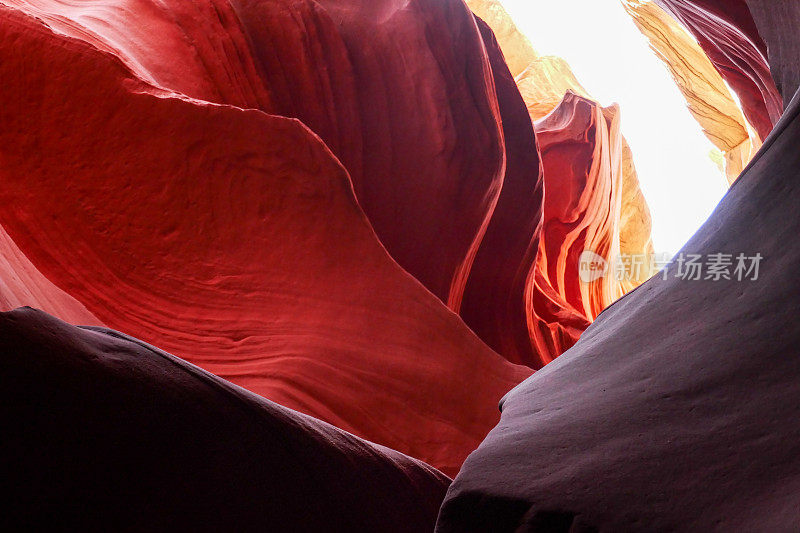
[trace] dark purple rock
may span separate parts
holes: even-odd
[[[800,97],[796,96],[762,149],[702,228],[686,245],[683,252],[703,254],[725,253],[763,256],[757,281],[690,281],[674,277],[677,265],[669,266],[667,281],[658,275],[604,311],[573,348],[510,392],[502,403],[502,420],[466,462],[450,488],[439,517],[437,532],[502,531],[794,531],[800,528],[800,332],[800,252],[798,208],[800,199]]]

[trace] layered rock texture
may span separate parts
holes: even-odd
[[[432,531],[468,531],[787,529],[797,523],[796,382],[793,244],[800,101],[793,102],[772,133],[786,97],[798,84],[795,25],[800,15],[791,3],[660,0],[658,6],[627,0],[630,11],[670,69],[707,134],[726,155],[733,178],[765,137],[765,144],[704,227],[683,252],[762,255],[758,280],[679,281],[680,263],[640,286],[653,272],[647,262],[616,277],[614,258],[650,254],[650,220],[616,105],[604,108],[590,99],[563,59],[540,56],[495,0],[461,0],[86,0],[0,0],[0,312],[0,321],[1,399],[3,479],[15,489],[2,516],[19,527],[94,530]],[[585,280],[580,261],[587,250],[607,265],[608,275]]]
[[[297,118],[317,134],[348,170],[358,200],[382,242],[398,263],[454,309],[458,307],[470,267],[503,182],[504,149],[492,73],[472,15],[460,1],[419,0],[408,10],[404,1],[366,2],[360,0],[317,2],[203,0],[189,3],[178,0],[123,2],[92,1],[76,4],[53,1],[10,0],[4,3],[38,18],[53,29],[116,55],[143,81],[195,99]],[[131,16],[147,21],[131,25]]]
[[[602,309],[653,274],[649,259],[653,251],[650,235],[650,213],[640,189],[630,149],[620,131],[620,118],[618,107],[605,109],[593,102],[563,59],[551,56],[539,56],[528,39],[523,36],[502,6],[495,0],[468,1],[472,10],[492,26],[535,127],[541,153],[544,188],[544,207],[536,264],[529,264],[525,300],[527,311],[528,336],[533,349],[515,349],[496,344],[500,352],[513,361],[539,367],[549,362],[571,346]],[[579,271],[581,254],[588,249],[611,265],[607,276],[590,282],[582,282]],[[612,274],[619,256],[647,257],[640,266],[619,277]],[[531,202],[520,202],[520,193],[515,193],[512,201],[517,207]],[[514,216],[514,221],[527,220],[521,212]]]
[[[49,280],[82,303],[100,322],[153,344],[281,404],[318,417],[354,433],[418,457],[452,473],[496,420],[495,401],[530,372],[511,365],[487,347],[458,318],[387,256],[356,201],[347,173],[319,138],[298,121],[226,105],[212,104],[148,85],[114,57],[80,41],[58,35],[31,17],[3,8],[0,35],[3,107],[2,111],[3,176],[0,194],[6,206],[0,221],[16,243]]]
[[[392,258],[463,318],[485,343],[510,361],[538,368],[572,344],[596,313],[582,310],[606,306],[622,291],[606,289],[595,303],[578,305],[580,320],[545,275],[537,274],[536,259],[546,202],[536,143],[529,116],[537,120],[554,109],[567,90],[585,93],[562,59],[539,57],[497,3],[477,2],[471,7],[489,20],[499,36],[499,44],[488,25],[455,2],[416,2],[411,10],[403,4],[250,2],[207,1],[193,4],[137,2],[66,4],[61,2],[8,0],[5,4],[32,17],[51,30],[119,58],[133,77],[150,87],[138,90],[297,118],[316,133],[346,169],[358,203]],[[185,345],[184,322],[168,325],[175,313],[158,319],[164,338],[155,338],[149,323],[133,329],[110,302],[88,302],[109,297],[92,287],[93,273],[79,283],[67,278],[66,269],[52,266],[47,276],[111,325],[181,354],[192,351],[197,363],[264,394],[273,394],[248,354],[246,369],[238,368],[239,351],[251,353],[265,336],[260,324],[235,333],[219,331],[219,322],[205,330],[236,355],[218,367],[207,363]],[[630,222],[623,230],[612,223],[609,240],[619,238],[614,232],[636,235],[625,242],[647,241],[649,217],[630,162],[625,180],[625,204],[611,206],[612,215]],[[279,399],[383,443],[383,430],[373,434],[330,407],[324,408],[295,391],[283,393]],[[506,374],[492,390],[499,391],[520,377],[519,370],[508,367],[491,375]],[[158,233],[182,242],[181,229],[171,226]],[[148,27],[128,22],[132,13],[146,18]],[[417,38],[446,28],[439,41]],[[619,165],[613,164],[611,181],[618,185]],[[286,260],[273,271],[285,277]],[[162,273],[160,265],[149,265],[150,272]],[[393,42],[411,43],[400,51]],[[148,286],[142,293],[164,293]],[[218,347],[195,338],[213,351]],[[226,291],[233,299],[240,289]],[[217,166],[212,170],[240,171]],[[172,209],[175,218],[187,215]],[[193,153],[204,151],[192,144]]]
[[[770,2],[758,0],[624,0],[624,5],[652,46],[668,67],[687,100],[689,108],[711,141],[723,152],[726,177],[732,183],[752,158],[800,84],[800,73],[795,60],[800,50],[789,28],[793,22],[800,20],[800,6],[793,2]],[[736,94],[735,102],[728,87]]]
[[[783,110],[782,98],[773,80],[768,61],[767,46],[759,33],[747,2],[743,0],[654,0],[692,33],[699,45],[727,83],[737,94],[746,118],[761,139],[766,138]]]

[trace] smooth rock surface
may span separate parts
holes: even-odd
[[[541,154],[545,189],[544,217],[537,258],[535,287],[532,297],[531,332],[541,364],[546,364],[573,345],[583,331],[605,307],[650,276],[649,255],[638,273],[633,267],[617,277],[614,265],[622,252],[620,236],[625,235],[625,253],[642,256],[652,252],[649,230],[649,214],[641,196],[629,152],[623,166],[624,141],[621,135],[618,108],[603,108],[587,98],[568,92],[556,109],[535,124]],[[580,271],[582,254],[588,250],[607,262],[606,275],[593,280],[582,280]]]
[[[797,36],[797,29],[800,24],[800,3],[792,0],[747,0],[747,4],[756,24],[759,34],[765,42],[767,46],[770,71],[779,92],[787,105],[800,86],[800,40]]]
[[[573,348],[508,394],[502,403],[502,421],[469,458],[449,490],[437,524],[437,532],[498,531],[793,531],[800,522],[797,495],[800,491],[800,422],[795,411],[800,399],[798,346],[800,342],[798,277],[797,206],[800,201],[800,95],[795,98],[759,153],[710,218],[684,248],[683,253],[762,255],[757,280],[720,279],[686,280],[676,277],[678,263],[669,266],[666,279],[656,276],[603,312]]]
[[[368,531],[429,532],[450,479],[425,464],[268,401],[140,341],[104,328],[83,329],[68,325],[40,311],[24,308],[0,314],[0,372],[2,383],[0,418],[5,433],[1,441],[3,483],[10,489],[3,501],[3,523],[6,530],[91,531]]]

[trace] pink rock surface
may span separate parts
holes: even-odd
[[[38,271],[7,234],[0,226],[0,311],[7,311],[23,306],[35,306],[63,320],[82,325],[102,325],[98,319],[76,300],[54,285]]]

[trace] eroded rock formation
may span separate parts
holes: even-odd
[[[553,112],[536,124],[547,194],[537,265],[536,292],[534,296],[534,313],[544,309],[534,336],[539,354],[550,354],[550,361],[575,342],[584,328],[611,302],[649,277],[651,273],[650,256],[652,249],[648,232],[643,236],[629,230],[649,219],[647,212],[625,211],[625,220],[620,216],[623,199],[628,195],[629,206],[644,205],[640,198],[629,198],[641,192],[624,179],[622,138],[619,129],[619,116],[617,107],[605,109],[590,100],[570,92]],[[610,261],[606,275],[591,279],[581,277],[581,256],[586,250]],[[626,268],[615,261],[622,254],[620,234],[625,234],[626,254],[636,254],[639,264]],[[635,178],[627,151],[627,175]],[[550,314],[554,306],[563,308],[561,312]],[[623,221],[629,229],[623,233]]]
[[[542,56],[537,53],[530,41],[519,29],[498,0],[467,0],[467,4],[476,15],[490,26],[497,38],[511,73],[526,104],[533,120],[539,120],[556,108],[568,91],[589,98],[588,94],[577,79],[566,61],[556,56]]]
[[[30,16],[2,8],[0,30],[3,159],[0,195],[5,206],[0,221],[20,248],[49,280],[86,306],[102,323],[151,343],[283,405],[316,416],[359,435],[418,457],[452,473],[496,420],[495,402],[530,371],[506,363],[386,254],[356,202],[348,175],[324,144],[299,121],[196,100],[146,84],[112,55],[100,52],[84,42],[59,36]]]
[[[591,101],[565,61],[559,57],[539,56],[496,0],[477,0],[468,2],[469,7],[492,26],[531,119],[542,120],[539,134],[544,176],[544,219],[536,262],[506,261],[506,268],[522,265],[508,278],[518,280],[514,290],[497,291],[498,279],[488,282],[484,276],[478,285],[485,292],[504,297],[505,313],[496,313],[495,330],[501,334],[489,343],[512,361],[539,368],[571,346],[599,312],[622,294],[634,288],[653,274],[649,259],[653,251],[650,236],[650,213],[640,189],[630,149],[619,131],[617,110],[605,110],[606,118],[590,117],[594,112],[604,114],[600,107]],[[529,177],[526,187],[513,186],[508,173],[494,217],[505,221],[494,228],[502,237],[490,239],[488,233],[480,252],[495,258],[511,243],[519,243],[517,250],[524,250],[524,241],[537,246],[538,234],[531,238],[529,229],[540,215],[532,207],[535,181]],[[621,254],[647,257],[642,266],[631,276],[616,280],[612,270],[603,278],[586,285],[579,280],[579,257],[587,248],[611,263]],[[491,338],[481,326],[488,323],[485,311],[476,319],[474,310],[461,308],[466,320],[485,340]],[[520,311],[512,315],[510,302],[523,305],[527,335],[509,333],[519,322]],[[473,308],[497,308],[497,302],[479,292],[480,297],[469,300]],[[566,219],[573,232],[566,240],[561,227]],[[502,272],[502,266],[482,269],[494,273]],[[580,117],[573,121],[564,117],[573,113]],[[542,135],[548,139],[542,146]]]
[[[728,84],[737,94],[748,122],[752,124],[761,140],[767,136],[783,111],[783,102],[773,80],[767,60],[767,47],[761,37],[745,0],[657,0],[655,1],[692,33],[700,46]]]
[[[504,61],[502,53],[489,28],[482,20],[478,19],[492,67],[500,110],[507,156],[503,187],[489,225],[474,262],[459,311],[467,324],[487,343],[510,361],[533,366],[539,366],[541,358],[530,332],[531,292],[542,221],[544,187],[534,129],[525,104]]]
[[[56,286],[39,271],[22,252],[1,226],[0,228],[0,310],[9,310],[24,306],[33,306],[71,323],[85,325],[101,325],[100,321],[79,302]]]
[[[583,91],[566,64],[558,58],[540,58],[497,3],[477,2],[471,7],[493,21],[513,69],[508,71],[490,30],[478,31],[471,16],[456,2],[417,2],[413,14],[390,2],[379,7],[361,2],[320,4],[268,2],[250,3],[210,1],[192,4],[137,2],[74,5],[47,1],[11,1],[7,3],[46,22],[51,28],[118,56],[138,78],[164,89],[196,99],[299,118],[322,138],[349,171],[357,197],[381,241],[398,262],[463,317],[479,336],[511,361],[540,366],[558,353],[536,354],[532,307],[533,267],[542,207],[542,197],[535,143],[528,119],[520,114],[519,95],[509,79],[516,76],[529,112],[536,118],[554,109],[566,88]],[[427,42],[413,36],[447,26],[459,38]],[[128,23],[130,13],[141,13],[158,32],[145,31]],[[625,196],[639,203],[621,209],[646,214],[640,193]],[[393,44],[399,38],[416,44],[400,52]],[[625,219],[645,223],[636,233],[649,232],[644,216]],[[378,71],[391,72],[391,83],[374,82],[382,78]],[[393,65],[417,64],[413,70]],[[324,49],[315,47],[315,41],[327,43]],[[313,42],[305,38],[309,32],[317,37]]]
[[[437,522],[437,531],[591,531],[732,530],[789,531],[800,521],[796,500],[800,485],[800,463],[795,445],[800,429],[793,407],[800,399],[796,378],[800,370],[795,354],[800,332],[794,319],[797,278],[793,267],[800,259],[800,249],[788,235],[796,233],[800,129],[800,96],[798,92],[762,147],[712,215],[680,254],[709,258],[728,253],[731,274],[720,277],[705,272],[697,279],[687,275],[679,254],[662,276],[654,277],[604,311],[573,348],[504,397],[502,421],[468,460],[450,489]],[[742,31],[750,15],[735,2],[673,2],[694,13],[710,48],[726,51],[730,77],[740,80],[753,65],[744,61],[757,33]],[[749,2],[764,37],[785,99],[800,62],[796,25],[800,17],[792,2]],[[748,119],[758,115],[759,103],[775,102],[773,91],[765,100],[751,92]],[[723,18],[693,9],[690,4],[729,10]],[[771,131],[774,114],[760,126],[763,133]],[[753,41],[739,39],[746,33]]]
[[[2,402],[4,478],[15,491],[3,516],[28,528],[367,531],[430,531],[449,479],[421,459],[453,475],[497,419],[496,400],[525,378],[502,402],[502,419],[460,471],[439,514],[438,531],[513,531],[729,529],[786,530],[800,521],[795,497],[800,487],[797,363],[795,214],[799,188],[800,96],[792,103],[756,157],[684,253],[745,255],[764,259],[754,277],[680,279],[680,261],[609,307],[651,272],[581,281],[579,256],[588,249],[604,259],[650,252],[649,218],[616,109],[591,102],[563,60],[539,57],[496,2],[471,0],[477,20],[460,0],[298,0],[88,0],[0,0],[0,308],[34,305],[72,322],[110,326],[77,328],[30,308],[0,314]],[[798,78],[796,25],[800,12],[786,1],[659,0],[695,35],[711,62],[742,99],[745,119],[736,113],[695,46],[660,12],[644,22],[709,132],[735,155],[741,134],[766,136]],[[540,367],[568,350],[537,374],[508,360]],[[703,65],[684,79],[683,61]]]

